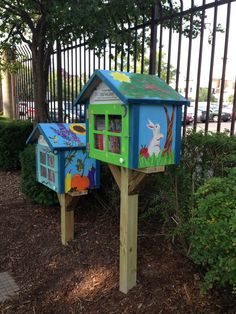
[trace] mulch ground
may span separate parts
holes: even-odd
[[[157,221],[153,220],[139,225],[138,250],[138,279],[137,286],[126,295],[121,293],[118,286],[119,276],[119,218],[111,212],[115,209],[105,210],[92,195],[90,208],[84,208],[81,203],[75,213],[75,239],[67,246],[62,246],[60,240],[60,212],[59,207],[45,207],[31,204],[19,191],[20,173],[12,173],[0,172],[0,272],[8,271],[13,276],[20,288],[20,293],[13,298],[0,303],[0,313],[110,313],[235,313],[236,304],[225,293],[214,291],[204,296],[200,295],[200,276],[194,266],[174,247],[161,234]]]

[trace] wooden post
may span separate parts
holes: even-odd
[[[60,203],[61,209],[61,240],[63,245],[65,245],[71,240],[74,238],[74,211],[72,210],[68,210],[68,195],[66,194],[58,194],[58,198]]]
[[[165,167],[156,167],[149,169],[135,169],[133,170],[109,164],[108,165],[120,190],[120,261],[120,291],[126,294],[130,289],[136,285],[137,269],[137,243],[138,221],[138,194],[140,189],[143,185],[148,174],[158,172],[163,172]]]
[[[121,184],[120,195],[121,199],[120,204],[120,292],[127,293],[130,289],[136,285],[137,261],[137,236],[138,214],[138,194],[134,195],[129,195],[129,177],[131,170],[121,167]]]
[[[14,101],[12,93],[12,76],[8,68],[6,67],[7,68],[2,71],[2,92],[3,110],[3,114],[5,117],[12,118],[14,117],[13,113],[14,113],[13,105]],[[3,58],[2,58],[6,64],[9,63],[13,62],[13,55],[11,50],[9,49],[5,49],[3,53]]]

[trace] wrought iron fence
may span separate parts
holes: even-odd
[[[185,108],[183,115],[183,135],[188,127],[188,123],[192,123],[191,127],[196,130],[200,128],[206,132],[210,130],[221,131],[226,127],[230,130],[231,135],[235,133],[236,106],[236,59],[234,55],[234,36],[236,8],[236,0],[204,0],[174,1],[168,0],[165,5],[161,5],[157,2],[149,16],[142,13],[137,17],[114,18],[114,26],[119,36],[119,42],[112,42],[108,37],[100,51],[89,48],[89,38],[82,38],[67,46],[58,44],[51,58],[48,93],[49,110],[52,120],[62,119],[69,122],[83,121],[85,113],[83,107],[75,108],[73,103],[80,91],[95,69],[105,69],[156,74],[191,101],[191,108]],[[20,118],[34,118],[33,99],[33,88],[31,56],[29,49],[22,46],[19,50],[22,66],[18,71],[15,80],[16,95]],[[62,104],[63,112],[63,117],[58,116],[58,104]]]

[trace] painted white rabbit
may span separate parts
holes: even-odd
[[[151,129],[153,133],[153,137],[150,142],[148,146],[148,150],[149,156],[152,156],[154,153],[157,157],[160,152],[160,138],[161,140],[164,136],[160,131],[160,124],[155,124],[150,120],[148,118],[148,123],[146,126],[150,129]]]

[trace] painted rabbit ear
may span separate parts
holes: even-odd
[[[150,124],[153,128],[154,127],[154,123],[149,119],[148,120],[149,126]]]

